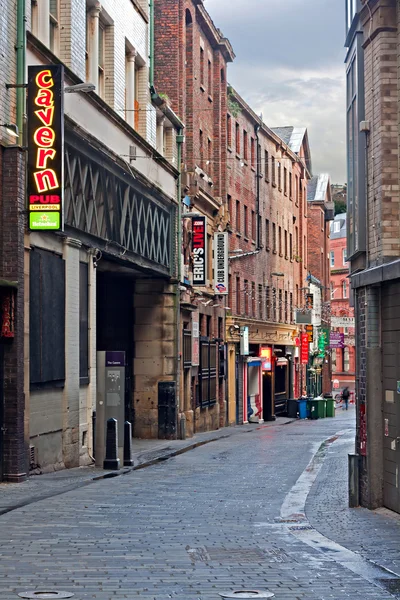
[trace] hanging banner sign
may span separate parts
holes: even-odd
[[[192,315],[192,355],[191,366],[199,366],[200,362],[200,357],[199,334],[199,312],[193,312]]]
[[[28,66],[28,73],[27,112],[28,134],[27,194],[28,198],[29,229],[33,230],[54,231],[63,230],[63,165],[64,137],[63,88],[64,74],[62,65],[50,65],[46,66]]]
[[[306,364],[308,363],[309,355],[309,349],[308,334],[306,333],[302,333],[301,335],[301,339],[300,356],[301,364]]]
[[[328,344],[329,334],[329,330],[326,328],[320,328],[318,332],[318,348],[319,352],[318,356],[320,357],[324,357],[326,348]]]
[[[308,336],[308,341],[309,343],[313,343],[313,325],[306,325],[305,329]]]
[[[330,348],[344,348],[344,334],[342,333],[334,332],[330,332]]]
[[[249,354],[249,328],[246,326],[242,326],[244,327],[240,327],[240,355],[244,356],[248,356]]]
[[[192,241],[193,263],[193,286],[206,286],[207,255],[207,242],[206,221],[206,217],[192,217]]]
[[[220,295],[228,295],[228,232],[217,232],[214,236],[214,293]]]

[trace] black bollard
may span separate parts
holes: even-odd
[[[118,457],[118,439],[117,420],[113,418],[107,419],[106,439],[105,460],[104,458],[103,468],[109,470],[120,470],[120,461]]]
[[[124,466],[134,466],[134,462],[132,458],[132,426],[129,421],[125,421],[124,426],[124,463],[123,461]]]

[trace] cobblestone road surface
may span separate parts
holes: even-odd
[[[66,493],[42,500],[0,516],[0,600],[13,600],[24,590],[70,590],[76,599],[218,600],[222,591],[243,589],[269,590],[280,600],[374,599],[388,600],[397,596],[396,588],[400,579],[375,564],[400,572],[400,532],[397,520],[384,515],[346,508],[346,489],[347,453],[351,451],[354,434],[354,409],[333,419],[295,422],[289,425],[256,428],[243,434],[223,438],[154,466],[113,479],[102,480]]]

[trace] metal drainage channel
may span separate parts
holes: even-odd
[[[18,594],[19,597],[25,599],[51,599],[49,598],[56,599],[68,599],[74,596],[74,594],[69,592],[61,591],[26,591]]]
[[[234,599],[238,599],[246,600],[256,598],[271,598],[275,595],[271,592],[266,591],[248,590],[237,590],[239,591],[234,591],[222,593],[219,594],[222,598],[228,600]]]

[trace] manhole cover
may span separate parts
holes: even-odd
[[[73,597],[74,595],[73,593],[62,591],[25,591],[17,595],[20,597],[26,599],[48,599],[52,598],[57,599],[67,599]]]
[[[275,595],[271,592],[267,592],[252,590],[241,590],[239,591],[227,592],[218,594],[223,598],[227,600],[240,598],[243,600],[254,598],[271,598]]]
[[[261,549],[255,548],[235,548],[213,547],[206,547],[205,549],[211,561],[215,562],[244,563],[256,563],[264,561],[265,557],[265,553]]]

